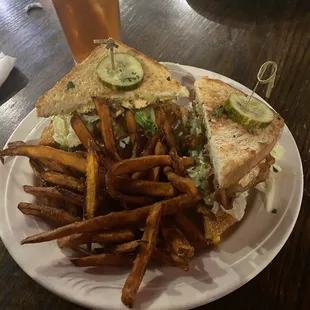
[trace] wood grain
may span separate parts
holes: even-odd
[[[171,61],[203,68],[228,76],[249,87],[254,87],[255,77],[260,64],[271,58],[279,64],[279,72],[270,102],[285,119],[288,126],[293,134],[301,154],[305,177],[305,193],[301,210],[296,226],[287,243],[270,265],[254,279],[232,294],[199,309],[217,310],[230,308],[266,310],[283,309],[308,309],[310,302],[310,282],[309,277],[310,265],[310,129],[310,4],[308,0],[179,0],[171,1],[121,0],[122,33],[123,41],[160,61]],[[74,66],[70,51],[49,0],[42,0],[44,11],[37,10],[26,14],[24,8],[29,0],[0,0],[0,46],[2,52],[17,57],[17,68],[22,74],[22,79],[12,76],[17,88],[12,89],[11,84],[0,91],[0,148],[4,145],[9,136],[19,123],[34,107],[35,100]],[[34,282],[18,267],[1,243],[0,248],[0,309],[83,309],[57,297]],[[264,94],[261,87],[258,92]],[[15,96],[8,100],[9,95]]]

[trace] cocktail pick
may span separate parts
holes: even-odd
[[[257,74],[257,82],[251,94],[247,97],[246,102],[247,103],[249,103],[255,92],[259,84],[268,84],[266,92],[266,98],[269,98],[270,96],[275,83],[276,74],[278,69],[277,64],[273,61],[267,61],[261,66]],[[264,76],[266,72],[269,67],[271,67],[271,73],[269,77],[264,79]]]
[[[109,39],[101,39],[93,40],[94,44],[106,44],[106,47],[109,51],[110,49],[110,54],[111,60],[112,70],[115,70],[114,52],[114,48],[118,48],[118,46],[112,38],[107,38]]]

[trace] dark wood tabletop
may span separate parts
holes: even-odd
[[[309,309],[310,297],[310,156],[310,0],[173,0],[152,1],[146,0],[121,0],[122,39],[127,44],[160,61],[170,61],[203,68],[225,75],[251,88],[254,88],[256,74],[260,65],[267,60],[275,60],[279,67],[276,85],[269,102],[284,118],[296,141],[301,155],[305,178],[305,190],[300,214],[296,225],[288,241],[272,263],[251,281],[226,297],[200,308],[212,310],[219,309],[275,309]],[[24,6],[33,1],[25,0],[0,0],[0,51],[18,58],[16,66],[6,82],[0,89],[0,148],[3,146],[15,128],[34,107],[37,98],[50,88],[74,66],[73,60],[57,18],[49,0],[40,0],[45,10],[35,10],[25,14]],[[14,261],[1,242],[0,247],[0,309],[83,309],[50,293],[26,275]]]

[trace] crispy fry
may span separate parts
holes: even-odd
[[[141,244],[133,265],[132,270],[127,279],[122,290],[122,295],[121,299],[123,303],[127,306],[131,308],[134,302],[143,277],[146,271],[147,266],[152,254],[153,250],[156,246],[156,241],[160,222],[163,209],[163,205],[158,205],[152,208],[147,219],[146,224],[145,230],[143,235],[143,239],[149,242],[146,244]]]
[[[151,203],[152,199],[151,197],[143,196],[131,196],[125,195],[121,193],[115,188],[114,183],[117,176],[126,174],[130,174],[136,171],[146,171],[154,167],[159,166],[163,166],[171,164],[171,160],[170,156],[166,155],[160,156],[152,155],[154,156],[149,156],[124,160],[120,162],[114,164],[108,172],[106,176],[106,184],[108,191],[112,198],[121,200],[129,203],[138,204],[146,204]]]
[[[169,147],[172,148],[177,149],[175,150],[179,151],[179,147],[176,138],[172,129],[172,123],[169,122],[168,117],[167,119],[164,112],[160,109],[162,108],[157,108],[155,112],[156,118],[157,126],[163,130],[165,137],[165,139]]]
[[[129,134],[131,143],[133,148],[132,151],[132,153],[133,157],[138,154],[140,154],[140,150],[141,146],[140,143],[140,139],[139,135],[137,131],[137,126],[134,114],[132,111],[128,110],[127,110],[125,114],[126,123],[127,127],[127,130]]]
[[[117,177],[115,180],[114,185],[116,188],[130,194],[141,194],[151,196],[166,197],[170,197],[175,196],[177,192],[170,182],[158,182],[139,180],[134,180],[127,178],[121,177]]]
[[[87,163],[87,174],[86,185],[87,189],[86,200],[86,215],[87,219],[90,219],[94,217],[98,208],[99,204],[99,160],[96,151],[90,146],[88,150]]]
[[[188,271],[189,267],[188,260],[184,258],[178,256],[174,254],[172,254],[172,255],[162,250],[163,249],[155,248],[152,254],[152,260],[160,264],[174,266],[178,267],[183,270]]]
[[[155,135],[150,138],[145,149],[142,153],[141,155],[142,157],[147,156],[153,155],[155,150],[156,145],[159,140],[160,136],[160,133],[157,132]],[[139,171],[134,173],[133,172],[132,178],[135,179],[140,179],[145,175],[145,171]]]
[[[30,159],[29,158],[29,163],[36,177],[42,181],[45,181],[42,179],[42,175],[44,174],[44,169],[41,164],[38,160]]]
[[[63,207],[68,213],[72,215],[80,218],[79,214],[81,214],[81,209],[80,207],[76,205],[71,202],[67,201],[64,202],[64,207]],[[54,200],[57,204],[57,200],[55,199]],[[50,202],[48,201],[48,205],[51,205],[49,204]],[[49,199],[51,199],[50,197]]]
[[[18,145],[18,146],[5,149],[0,151],[0,157],[9,156],[25,156],[31,158],[38,159],[46,166],[52,170],[64,173],[66,172],[55,170],[48,166],[55,162],[72,168],[83,173],[86,173],[86,161],[83,157],[78,156],[74,153],[72,153],[57,149],[48,146],[38,145]]]
[[[180,160],[181,160],[184,167],[188,167],[196,165],[195,164],[194,160],[188,157],[181,157]]]
[[[131,256],[124,256],[112,254],[98,254],[100,255],[95,255],[78,258],[73,258],[70,260],[74,265],[78,267],[95,266],[128,266],[132,265],[133,261],[133,257]]]
[[[63,186],[69,189],[80,192],[85,192],[85,185],[83,181],[81,180],[68,175],[52,171],[48,171],[43,174],[43,178],[46,182],[51,183],[57,185]]]
[[[170,167],[165,167],[164,170],[164,172],[170,182],[179,190],[184,193],[190,194],[194,195],[198,193],[198,190],[194,183],[191,179],[183,177],[172,172],[172,168]]]
[[[81,142],[85,149],[89,149],[88,148],[90,142],[91,140],[92,148],[98,152],[100,151],[100,148],[95,141],[95,139],[91,132],[88,129],[79,115],[75,112],[73,114],[70,122],[71,126]]]
[[[48,197],[70,202],[81,207],[83,207],[85,202],[85,197],[83,196],[70,191],[59,187],[38,187],[26,185],[24,185],[23,188],[25,192],[35,196],[38,197]]]
[[[53,160],[46,159],[40,158],[40,162],[47,168],[52,171],[54,171],[69,175],[71,174],[71,171],[65,165],[58,163]]]
[[[158,181],[160,176],[161,168],[162,167],[156,167],[152,169],[149,172],[148,176],[148,180],[153,181]],[[156,145],[155,148],[155,155],[165,155],[166,153],[166,148],[164,144],[163,144],[161,140],[158,140]]]
[[[116,162],[121,160],[120,156],[118,155],[117,150],[115,144],[112,121],[110,110],[106,102],[98,98],[93,98],[94,103],[98,114],[100,116],[101,124],[101,133],[103,138],[106,151],[111,158]]]
[[[175,214],[173,218],[174,221],[176,225],[181,231],[186,238],[195,249],[198,250],[208,248],[209,244],[205,239],[203,234],[195,224],[189,219],[185,216],[183,212],[178,212],[180,213]]]
[[[171,149],[169,153],[170,157],[171,155],[172,161],[173,169],[175,173],[183,177],[185,177],[187,174],[185,169],[184,164],[180,157],[178,155],[176,150],[175,149]]]
[[[169,253],[178,255],[179,256],[187,259],[191,258],[194,254],[194,248],[190,245],[186,239],[166,217],[162,221],[162,232],[166,242]]]
[[[194,207],[201,198],[199,194],[193,196],[184,194],[176,197],[158,202],[152,205],[132,210],[127,210],[119,212],[113,212],[104,216],[99,216],[95,218],[63,227],[52,231],[45,232],[30,236],[21,241],[21,244],[36,243],[49,241],[73,234],[78,233],[82,233],[106,230],[119,227],[131,227],[144,221],[147,217],[151,209],[159,205],[163,205],[163,215],[167,215],[179,212],[187,208]]]
[[[75,234],[71,235],[58,239],[58,244],[60,248],[71,247],[73,248],[83,244],[86,244],[90,242],[95,243],[101,243],[105,244],[116,243],[124,242],[133,240],[135,236],[131,229],[124,228],[122,229],[117,229],[106,231],[99,233],[95,234],[91,233],[79,234]]]
[[[117,245],[109,250],[116,254],[123,254],[133,252],[138,249],[141,244],[146,244],[149,242],[146,240],[141,239],[139,240],[135,240],[125,243],[118,245]]]
[[[21,202],[20,204],[19,202],[18,208],[22,213],[26,215],[30,215],[42,218],[51,221],[60,226],[69,224],[74,223],[79,221],[81,220],[77,217],[72,216],[72,215],[65,211],[57,208],[49,207],[49,206],[30,203]]]

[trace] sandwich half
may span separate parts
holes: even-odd
[[[246,96],[241,91],[221,81],[204,77],[200,80],[195,82],[195,110],[202,122],[205,130],[206,140],[205,151],[208,156],[210,165],[212,170],[211,177],[213,181],[209,193],[215,200],[215,204],[213,209],[215,217],[205,216],[205,223],[206,237],[211,239],[218,240],[221,234],[233,224],[242,218],[246,202],[247,191],[258,184],[266,181],[269,177],[271,167],[274,163],[274,159],[271,153],[279,139],[282,133],[284,125],[284,121],[282,117],[274,112],[274,118],[266,127],[252,129],[230,118],[225,111],[225,105],[232,94],[238,94],[241,96]],[[241,210],[236,216],[236,208],[241,205]]]
[[[70,125],[71,113],[77,112],[88,125],[89,129],[93,128],[95,123],[99,120],[92,97],[97,97],[108,101],[116,115],[121,114],[124,109],[137,110],[148,108],[163,102],[170,102],[189,95],[187,88],[172,78],[170,73],[166,67],[136,50],[120,42],[116,42],[118,46],[114,52],[120,55],[129,56],[135,60],[141,65],[143,72],[143,78],[139,86],[131,90],[116,90],[102,82],[98,73],[98,67],[103,60],[109,58],[110,51],[106,49],[106,45],[100,45],[91,53],[89,57],[80,64],[75,67],[51,89],[38,99],[36,105],[37,115],[40,117],[52,117],[52,123],[44,130],[40,139],[39,143],[52,146],[56,143],[61,147],[68,148],[79,146],[79,142]]]

